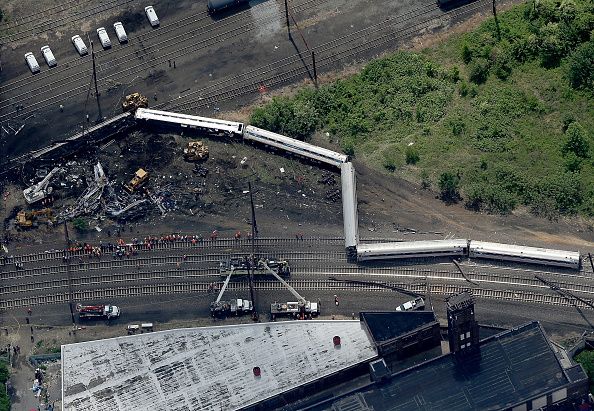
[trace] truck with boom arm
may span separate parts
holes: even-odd
[[[76,308],[80,319],[106,319],[108,320],[120,317],[121,311],[118,306],[112,305],[93,305],[95,306],[77,304]]]

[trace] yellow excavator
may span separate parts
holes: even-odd
[[[128,111],[132,112],[139,108],[148,108],[148,98],[141,94],[136,92],[126,96],[123,102],[122,101],[122,106],[123,112],[128,112]]]
[[[20,228],[26,228],[37,227],[39,223],[51,224],[53,221],[52,210],[48,208],[45,208],[40,210],[27,212],[23,210],[17,213],[16,220],[17,223]]]
[[[148,174],[143,168],[137,170],[134,176],[131,181],[127,184],[124,184],[124,188],[130,193],[132,193],[145,184],[148,179]]]

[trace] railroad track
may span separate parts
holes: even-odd
[[[281,69],[290,67],[298,64],[297,70],[303,70],[303,57],[301,54],[297,53],[293,55],[276,61],[241,74],[218,82],[210,85],[202,89],[187,93],[181,98],[182,101],[191,96],[198,94],[198,99],[169,106],[167,102],[157,106],[162,107],[166,106],[170,109],[189,110],[203,107],[214,102],[213,96],[226,96],[231,93],[227,98],[232,98],[236,96],[232,90],[221,90],[227,83],[239,80],[242,82],[248,82],[253,91],[257,91],[257,87],[263,84],[267,86],[272,83],[274,76],[263,79],[261,75],[268,75],[276,72]],[[428,13],[440,11],[432,1],[409,12],[396,16],[390,17],[380,22],[331,41],[311,48],[321,56],[323,52],[327,51],[338,46],[346,45],[354,39],[361,39],[368,35],[370,31],[377,30],[384,30],[386,25],[405,22]],[[191,105],[197,102],[205,102],[205,104],[198,106]],[[310,70],[306,69],[303,73],[309,74]],[[226,99],[219,99],[215,101],[223,101]]]
[[[424,293],[428,291],[435,295],[449,295],[463,291],[468,291],[478,298],[492,299],[568,307],[576,307],[582,309],[591,309],[590,306],[580,301],[553,293],[541,293],[525,290],[505,290],[476,287],[469,287],[463,284],[428,284],[385,283],[388,285],[402,288],[415,293]],[[84,290],[73,291],[73,301],[80,302],[153,295],[192,293],[208,293],[211,282],[185,282],[158,284],[134,285],[124,288],[111,287],[102,289]],[[357,284],[346,282],[326,280],[299,280],[288,282],[295,288],[301,291],[347,291],[378,292],[383,293],[394,292],[383,287]],[[34,296],[0,300],[0,309],[10,309],[42,305],[68,303],[70,293],[64,292]],[[284,290],[284,286],[275,282],[255,281],[255,287],[256,291],[279,291]],[[229,291],[248,292],[248,285],[244,283],[229,283]]]
[[[70,263],[70,273],[77,273],[104,270],[129,269],[137,269],[146,267],[183,264],[183,270],[194,264],[216,264],[217,268],[221,259],[232,257],[248,257],[250,253],[221,253],[211,254],[187,254],[185,260],[183,255],[174,255],[120,258],[110,260],[106,258],[86,260],[81,262],[75,261]],[[64,263],[57,265],[52,265],[0,272],[0,279],[4,281],[68,273],[68,265]],[[314,261],[329,262],[346,261],[343,251],[331,251],[323,253],[317,252],[282,252],[281,258],[288,259],[290,264],[293,262]],[[271,259],[280,257],[266,252],[260,252],[258,256]]]
[[[214,89],[210,87],[193,92],[192,94],[200,94],[198,98],[188,101],[184,100],[191,94],[186,94],[181,98],[167,103],[163,103],[162,107],[183,112],[190,112],[204,108],[213,104],[233,99],[244,95],[258,92],[260,86],[264,85],[269,88],[277,87],[292,81],[309,77],[312,70],[301,63],[302,56],[297,54],[251,71],[247,84],[230,84],[230,89]],[[485,7],[490,2],[484,1],[479,1],[458,8],[437,16],[432,16],[418,23],[395,30],[393,29],[377,38],[370,40],[368,39],[370,27],[378,33],[384,29],[383,24],[392,23],[390,19],[385,21],[324,44],[312,48],[316,54],[316,66],[318,70],[336,65],[338,61],[345,60],[351,61],[353,57],[386,44],[406,37],[435,20],[447,16],[451,18],[459,17]],[[403,20],[405,22],[439,10],[434,3],[431,7],[418,8],[423,12]],[[297,67],[291,68],[285,72],[277,73],[279,62],[281,67],[297,64]],[[348,48],[331,54],[324,54],[333,49],[344,46]],[[354,47],[352,43],[356,40],[364,40],[364,42]],[[263,77],[262,74],[269,75]]]
[[[209,19],[208,13],[205,11],[189,15],[178,20],[173,24],[165,25],[161,25],[158,30],[153,30],[131,37],[125,46],[108,49],[99,49],[95,51],[96,55],[102,58],[109,57],[128,51],[130,45],[141,43],[145,41],[177,30],[181,27],[186,27],[193,24]],[[88,70],[80,71],[76,73],[70,73],[70,71],[79,67],[89,66],[89,61],[76,56],[75,58],[62,64],[56,69],[42,72],[35,76],[34,81],[38,81],[63,74],[68,73],[68,76],[77,76],[86,74]],[[0,91],[13,91],[31,84],[31,78],[27,76],[4,84],[0,86]],[[126,60],[136,58],[138,50],[120,56],[116,56],[116,60]],[[146,47],[154,47],[150,45]],[[14,98],[19,96],[11,96]]]
[[[216,240],[204,240],[195,244],[190,241],[184,241],[166,242],[155,244],[150,250],[140,243],[136,249],[140,253],[167,250],[193,250],[229,248],[252,248],[252,240],[244,239],[237,240],[233,238],[220,238]],[[298,239],[292,238],[270,238],[259,238],[254,241],[256,248],[270,247],[274,248],[288,246],[294,247],[301,246],[309,247],[326,245],[331,246],[339,246],[344,248],[344,237],[323,237]],[[63,250],[52,250],[50,251],[37,253],[17,255],[8,258],[8,263],[18,262],[27,263],[56,260],[62,260],[65,254],[77,257],[86,255],[83,251],[75,252],[67,252]],[[373,239],[367,241],[374,242],[390,241],[387,239]]]
[[[160,64],[165,63],[169,60],[179,58],[196,51],[210,47],[219,43],[248,33],[257,27],[257,23],[269,20],[270,16],[254,20],[249,20],[246,24],[238,25],[234,20],[226,21],[237,17],[233,15],[207,26],[212,26],[217,30],[231,27],[229,30],[208,38],[199,37],[202,33],[192,30],[177,36],[191,44],[182,46],[131,66],[123,68],[98,78],[98,82],[105,83],[112,80],[123,81],[127,78],[141,73],[147,68],[154,68]],[[88,77],[89,71],[85,70],[76,75],[72,74],[67,77],[22,93],[23,99],[17,101],[12,97],[4,98],[8,102],[0,107],[0,111],[8,111],[0,115],[0,121],[19,118],[30,115],[36,111],[54,104],[58,99],[63,100],[73,97],[78,92],[85,91],[88,87]],[[80,84],[73,88],[28,104],[27,108],[16,113],[13,109],[13,105],[28,102],[34,95],[36,90],[43,90],[44,94],[73,83]],[[104,64],[100,61],[98,73],[111,70],[116,64],[113,60]],[[166,43],[172,42],[172,39],[167,39],[149,46],[155,50],[161,52]],[[305,2],[294,6],[294,10],[299,11],[317,0],[305,0]],[[122,57],[124,61],[130,60]],[[192,40],[198,37],[198,41]]]
[[[96,2],[91,6],[80,2],[76,0],[70,0],[66,1],[62,1],[57,5],[21,18],[16,18],[13,24],[9,23],[4,25],[0,25],[0,29],[11,32],[0,39],[0,43],[5,43],[19,38],[19,40],[40,34],[50,30],[58,28],[68,23],[85,20],[94,15],[137,1],[138,0],[112,0],[105,2]],[[75,12],[57,18],[53,17],[68,10]],[[18,30],[19,26],[22,29]]]

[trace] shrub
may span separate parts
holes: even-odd
[[[445,172],[440,175],[438,182],[440,192],[441,199],[447,202],[453,202],[457,201],[460,197],[459,192],[460,177],[456,174],[449,172]]]
[[[86,231],[88,228],[88,224],[86,220],[80,217],[78,217],[74,219],[72,223],[74,228],[78,231],[81,232]]]
[[[594,90],[594,40],[583,44],[572,53],[568,59],[566,73],[572,87]]]
[[[572,153],[576,156],[582,159],[589,157],[589,143],[587,140],[586,133],[583,127],[577,122],[572,122],[568,127],[565,133],[567,138],[563,147],[563,151],[565,154]]]
[[[424,169],[421,173],[420,178],[421,176],[421,188],[424,189],[428,189],[430,188],[432,183],[431,182],[428,172],[425,170]]]
[[[469,75],[469,79],[473,82],[477,84],[484,83],[487,79],[489,72],[489,61],[484,58],[479,58],[474,60],[468,65]]]
[[[397,168],[396,163],[394,159],[390,157],[391,158],[385,158],[383,162],[383,167],[387,170],[391,172],[394,172],[396,169]]]
[[[0,411],[10,411],[11,408],[10,399],[6,391],[6,383],[8,380],[10,374],[6,363],[0,360]]]
[[[420,160],[420,156],[418,150],[411,146],[407,146],[405,153],[405,156],[406,164],[413,165],[414,165]]]
[[[589,378],[590,384],[590,392],[594,395],[594,351],[588,350],[584,350],[575,356],[575,360],[582,365],[587,374]]]
[[[461,51],[461,57],[463,61],[465,64],[469,64],[472,59],[472,52],[470,48],[467,43],[464,43],[464,44]]]
[[[467,82],[463,80],[460,85],[459,88],[459,95],[463,97],[465,97],[467,96],[469,91],[469,87]]]
[[[294,138],[301,140],[308,138],[315,129],[318,122],[317,114],[315,108],[307,101],[303,101],[299,99],[275,98],[264,107],[256,108],[251,117],[250,121],[254,126],[259,127]]]

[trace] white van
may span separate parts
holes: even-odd
[[[80,55],[83,56],[87,54],[88,50],[84,42],[80,36],[76,35],[71,38],[72,42]]]
[[[35,57],[32,52],[29,52],[25,54],[25,59],[30,69],[33,74],[37,73],[40,71],[40,67]]]
[[[101,27],[97,29],[97,33],[101,43],[104,49],[110,48],[111,46],[111,42],[107,33],[107,32],[104,27]]]
[[[124,25],[120,22],[116,22],[113,26],[117,36],[120,43],[124,43],[128,41],[128,38],[123,26]]]
[[[57,65],[57,62],[49,46],[46,45],[41,48],[41,51],[44,58],[49,67],[53,67]]]
[[[145,12],[147,16],[152,27],[158,27],[160,23],[153,6],[149,6],[145,7]]]

